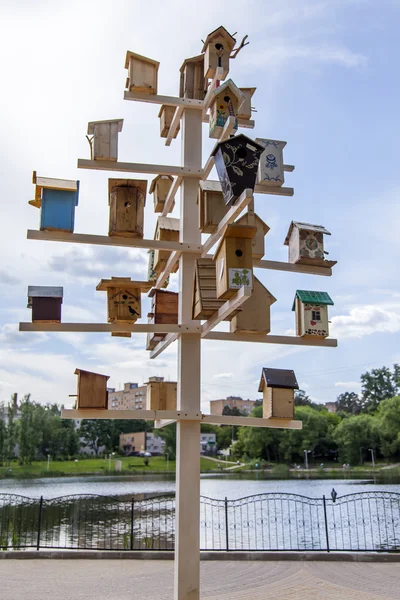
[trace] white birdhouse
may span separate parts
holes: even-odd
[[[87,133],[94,137],[90,140],[91,150],[91,156],[92,160],[117,161],[118,157],[118,133],[122,131],[123,119],[118,119],[114,120],[110,120],[91,122],[88,123],[88,128]]]
[[[261,155],[258,170],[257,183],[267,186],[273,187],[282,186],[284,182],[284,172],[283,149],[286,145],[286,142],[260,138],[256,138],[256,142],[263,146],[264,150]]]

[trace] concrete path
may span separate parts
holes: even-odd
[[[361,600],[400,599],[400,571],[398,563],[309,562],[272,561],[268,562],[232,561],[210,562],[201,563],[201,600]],[[11,559],[0,561],[0,600],[20,600],[25,598],[31,600],[173,600],[173,561],[109,560],[58,560],[19,560]]]

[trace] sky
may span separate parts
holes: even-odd
[[[286,185],[294,188],[294,197],[255,195],[256,212],[271,228],[266,238],[265,259],[287,261],[287,248],[283,244],[291,219],[323,225],[333,234],[325,238],[330,260],[338,260],[331,278],[257,269],[256,274],[278,300],[271,308],[271,334],[294,335],[293,299],[297,288],[329,292],[335,304],[330,309],[330,336],[338,339],[338,348],[320,348],[210,341],[202,341],[202,409],[208,413],[208,400],[234,395],[255,399],[262,367],[294,369],[301,388],[316,402],[333,401],[343,391],[360,391],[360,373],[400,361],[399,219],[398,143],[400,131],[398,115],[400,85],[398,80],[400,0],[267,0],[229,1],[229,11],[211,1],[107,0],[62,2],[57,0],[0,0],[0,49],[2,57],[1,128],[1,168],[0,359],[0,401],[7,401],[12,393],[28,394],[40,403],[57,402],[71,408],[76,387],[76,367],[109,375],[109,386],[121,389],[125,381],[143,383],[153,374],[177,380],[177,343],[152,361],[145,349],[145,334],[135,334],[129,340],[105,334],[18,332],[18,322],[31,320],[31,312],[26,307],[28,285],[64,286],[63,322],[106,322],[106,294],[95,289],[100,279],[118,276],[146,279],[147,251],[26,240],[26,229],[39,229],[39,211],[27,203],[33,197],[32,170],[43,176],[80,180],[80,195],[75,217],[75,232],[107,235],[108,217],[107,179],[119,174],[77,169],[77,158],[90,158],[86,134],[88,121],[123,118],[124,124],[119,139],[120,161],[180,165],[180,136],[167,148],[159,134],[158,106],[123,101],[127,49],[160,61],[158,91],[166,96],[179,94],[179,68],[185,58],[197,55],[207,34],[222,24],[240,40],[247,33],[249,43],[231,63],[230,76],[239,87],[257,87],[252,104],[257,108],[255,130],[241,130],[249,136],[285,140],[284,163],[295,165],[295,172],[286,174]],[[148,197],[145,215],[145,238],[153,238],[156,216],[152,210],[152,197]],[[203,124],[203,158],[205,162],[214,144]],[[149,300],[142,295],[142,315],[148,314]],[[170,289],[177,290],[177,276],[172,277]],[[173,216],[179,216],[178,201]]]

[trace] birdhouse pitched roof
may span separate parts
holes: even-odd
[[[226,80],[221,86],[217,87],[213,90],[213,95],[214,99],[218,97],[221,93],[225,93],[229,90],[237,99],[239,103],[239,110],[242,105],[245,100],[246,100],[245,96],[231,79]]]
[[[123,119],[115,119],[113,120],[103,120],[91,122],[88,123],[88,127],[87,134],[89,135],[93,135],[94,133],[94,126],[97,125],[106,124],[110,124],[114,123],[118,124],[118,132],[122,132],[123,123]]]
[[[120,179],[114,178],[109,178],[108,181],[109,205],[110,205],[111,201],[110,195],[112,191],[116,188],[122,187],[133,188],[137,188],[143,193],[144,197],[144,206],[146,201],[147,184],[147,180]]]
[[[275,140],[264,138],[256,138],[256,141],[265,148],[269,146],[270,145],[275,145],[276,148],[280,146],[276,146],[276,144],[280,144],[279,145],[283,144],[281,147],[283,148],[285,147],[287,142],[283,141]]]
[[[128,277],[113,277],[110,279],[102,279],[96,287],[96,290],[101,291],[107,291],[108,288],[126,289],[135,288],[135,289],[140,288],[142,292],[148,292],[151,288],[153,286],[153,282],[149,281],[133,281]]]
[[[78,206],[79,190],[79,181],[37,176],[36,171],[33,171],[32,182],[36,184],[35,193],[35,199],[27,202],[36,208],[41,208],[42,198],[42,189],[49,189],[60,190],[70,192],[75,192],[75,206]]]
[[[218,37],[223,37],[225,40],[229,50],[230,51],[233,49],[236,43],[236,39],[222,26],[220,26],[212,32],[208,34],[205,41],[201,52],[203,53],[206,51],[208,44],[212,42],[212,40]]]
[[[257,89],[256,87],[241,87],[243,88],[239,88],[242,93],[248,92],[251,99]]]
[[[262,392],[265,386],[270,387],[292,389],[299,389],[299,388],[294,371],[290,370],[280,369],[263,368],[260,382],[258,391]]]
[[[289,241],[294,227],[298,228],[299,230],[303,230],[319,232],[324,234],[331,235],[331,233],[326,229],[323,226],[310,224],[308,223],[298,222],[292,221],[290,225],[289,229],[284,242],[284,245],[289,245]]]
[[[245,144],[251,149],[263,151],[264,147],[253,140],[247,136],[243,134],[239,134],[228,139],[224,141],[217,142],[210,155],[214,157],[220,147],[223,148],[227,144],[239,145],[240,143]]]
[[[161,216],[157,218],[156,230],[156,234],[159,229],[163,229],[175,231],[179,231],[180,221],[178,218],[166,217]]]
[[[324,292],[313,291],[297,290],[295,296],[293,303],[292,310],[293,311],[295,310],[295,306],[296,298],[299,298],[302,303],[321,305],[334,305],[334,303],[330,297],[328,293]]]
[[[189,58],[185,59],[180,68],[180,72],[184,72],[182,71],[184,70],[186,65],[192,63],[199,63],[204,62],[204,56],[205,55],[201,54],[194,57]]]
[[[264,295],[267,299],[267,304],[271,305],[277,301],[277,300],[271,293],[262,283],[257,277],[254,277],[253,286],[253,294],[259,295],[258,294],[260,293]]]
[[[106,381],[111,377],[106,375],[91,372],[77,368],[74,373],[76,375],[85,374],[92,375],[105,378],[106,380]]]
[[[174,178],[170,175],[157,175],[152,181],[150,185],[149,192],[151,195],[155,190],[155,188],[157,183],[159,179],[170,179],[172,183],[173,179]]]
[[[155,66],[157,72],[160,63],[159,62],[149,58],[133,52],[129,51],[127,51],[125,63],[125,68],[129,68],[129,61],[131,57],[134,58],[139,61],[144,62],[151,64]]]
[[[43,286],[28,286],[28,303],[27,307],[30,308],[32,307],[32,298],[61,298],[61,303],[63,296],[63,287]]]
[[[264,232],[265,235],[269,232],[270,228],[255,212],[254,216],[257,228],[257,229],[261,228]],[[235,222],[239,224],[245,223],[247,224],[248,217],[246,213],[240,218]]]

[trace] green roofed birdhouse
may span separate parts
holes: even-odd
[[[229,62],[231,53],[236,43],[235,39],[222,25],[208,35],[205,41],[201,52],[204,53],[204,76],[209,79],[213,79],[216,74],[217,67],[221,67],[223,71],[221,76],[221,80],[225,79],[229,71]]]
[[[163,212],[165,201],[172,186],[173,182],[173,177],[169,175],[157,175],[152,181],[150,186],[149,193],[153,194],[154,202],[154,211],[157,213]],[[175,201],[173,201],[169,212],[171,212],[175,205]]]
[[[263,147],[243,134],[239,134],[233,138],[217,143],[212,153],[226,204],[231,205],[238,199],[244,190],[248,188],[254,190],[256,179],[259,160],[263,150]]]
[[[180,222],[178,218],[164,217],[160,216],[157,220],[156,230],[154,237],[155,240],[166,241],[179,242],[179,228]],[[158,272],[164,268],[172,251],[156,249],[154,253],[154,270]],[[175,271],[178,269],[179,265],[177,263]]]
[[[88,127],[87,134],[94,136],[89,140],[91,148],[91,156],[92,160],[117,161],[118,157],[118,133],[122,131],[123,119],[118,119],[114,120],[108,120],[92,122],[88,122]]]
[[[144,216],[144,210],[147,187],[147,180],[113,179],[108,179],[109,205],[110,209],[109,218],[109,236],[118,236],[136,238],[143,238]]]
[[[287,419],[292,420],[294,417],[294,390],[299,388],[294,371],[290,370],[263,368],[258,392],[263,392],[263,418],[268,419]]]
[[[90,372],[76,368],[75,373],[78,377],[77,404],[77,409],[108,409],[108,401],[107,382],[110,376]]]
[[[231,224],[226,227],[213,258],[216,263],[216,291],[218,299],[227,299],[231,297],[243,286],[253,288],[253,274],[252,241],[258,229],[254,226]]]
[[[136,92],[152,94],[157,94],[157,87],[159,62],[135,53],[128,51],[126,55],[125,68],[128,69],[128,76],[126,82],[126,88],[131,92]]]
[[[209,137],[218,139],[220,137],[227,120],[231,116],[235,118],[235,125],[233,131],[236,132],[238,127],[238,113],[240,108],[245,101],[245,97],[236,85],[230,79],[221,86],[214,89],[212,93],[212,98],[210,104],[209,133]]]
[[[324,292],[297,290],[293,304],[292,309],[296,314],[296,335],[303,337],[317,337],[326,338],[329,334],[328,306],[334,304],[328,293]]]
[[[199,228],[202,233],[211,233],[215,232],[220,222],[229,210],[229,206],[225,204],[223,193],[214,189],[212,183],[205,181],[200,181],[198,196],[199,216]]]
[[[182,98],[204,100],[206,87],[204,72],[204,54],[186,59],[180,68],[180,85],[179,96]]]
[[[53,231],[73,232],[74,228],[75,208],[78,204],[79,192],[79,181],[42,177],[38,177],[35,171],[33,173],[33,182],[36,186],[35,191],[35,199],[30,201],[29,204],[41,209],[40,230]]]
[[[257,232],[252,241],[252,254],[254,260],[262,259],[265,253],[265,236],[270,229],[268,225],[256,214],[251,215],[248,211],[241,218],[236,221],[237,224],[246,225],[255,225],[257,229]]]
[[[243,104],[239,108],[238,115],[238,119],[251,120],[252,108],[251,104],[252,98],[257,88],[253,87],[251,88],[239,88],[241,92],[244,96],[244,100]]]
[[[169,324],[178,324],[178,304],[179,294],[175,292],[165,291],[153,288],[148,295],[152,298],[152,306],[151,311],[148,315],[148,323],[155,324],[160,324],[164,325]],[[152,350],[155,346],[159,342],[165,338],[167,334],[155,332],[157,333],[147,333],[147,350]]]
[[[271,187],[279,187],[283,185],[284,181],[284,172],[283,149],[286,145],[286,142],[260,138],[256,138],[256,141],[264,147],[264,149],[261,155],[259,165],[257,177],[257,183]]]
[[[27,307],[32,309],[32,323],[61,323],[61,307],[63,299],[63,287],[38,286],[28,286],[28,303]]]
[[[253,279],[253,293],[245,302],[236,316],[231,320],[230,327],[230,332],[235,333],[266,334],[270,333],[270,306],[277,300],[255,276]]]
[[[147,410],[170,410],[175,411],[177,408],[177,382],[167,382],[162,379],[164,378],[155,377],[148,380],[147,385],[147,389],[146,406]]]
[[[327,253],[324,249],[324,235],[331,235],[329,231],[322,226],[299,222],[292,221],[287,234],[284,244],[288,246],[289,252],[289,262],[294,263],[321,266],[329,268],[335,265],[336,261],[324,260]]]
[[[167,105],[162,105],[158,114],[158,116],[160,119],[160,136],[163,138],[167,138],[169,133],[170,127],[175,113],[176,107]],[[180,129],[180,124],[176,129],[173,137],[176,138],[178,134]]]

